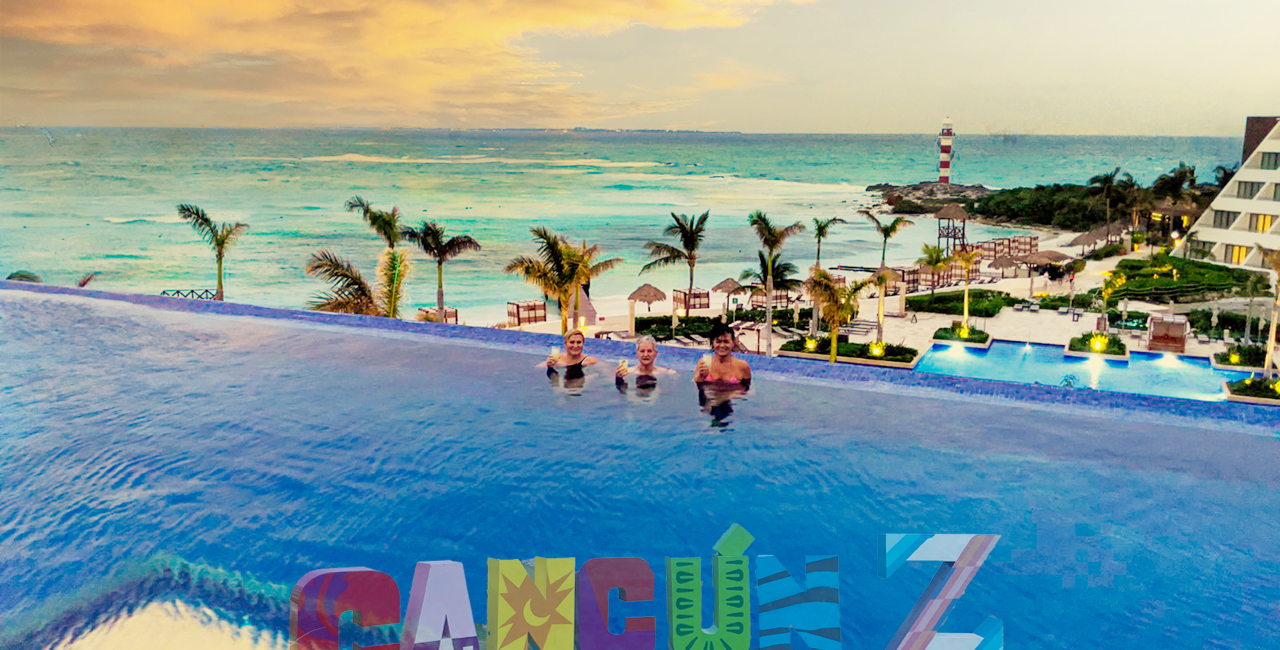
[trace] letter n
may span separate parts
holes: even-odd
[[[919,534],[880,535],[878,559],[880,577],[887,578],[907,561],[942,562],[941,567],[887,647],[888,650],[919,650],[962,647],[978,650],[1003,650],[1003,626],[999,619],[990,616],[971,634],[937,633],[936,629],[944,622],[955,602],[959,599],[999,539],[996,535]]]
[[[488,608],[487,650],[527,650],[530,637],[540,650],[574,650],[575,604],[575,558],[543,558],[539,557],[535,559],[534,574],[532,579],[522,562],[515,560],[488,559]]]
[[[350,567],[312,571],[304,575],[293,588],[290,603],[290,648],[300,650],[340,650],[339,621],[342,614],[349,611],[353,613],[353,621],[362,627],[396,624],[400,623],[400,594],[395,581],[387,574],[363,567]],[[362,650],[396,650],[394,643],[367,647]],[[360,646],[352,644],[353,650],[361,650]]]
[[[419,562],[416,567],[400,646],[400,650],[480,650],[462,563],[450,561]],[[451,639],[452,646],[441,648],[441,641],[446,638]]]
[[[841,650],[838,556],[806,556],[805,585],[801,586],[773,555],[761,555],[756,558],[758,611],[760,650],[791,650],[791,630],[795,630],[811,650]]]

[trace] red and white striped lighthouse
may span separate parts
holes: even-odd
[[[941,184],[950,184],[951,172],[951,167],[953,156],[953,125],[949,117],[942,122],[942,129],[938,137],[939,159],[939,178],[938,182]]]

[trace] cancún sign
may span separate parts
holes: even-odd
[[[654,601],[655,575],[648,563],[641,558],[593,558],[576,568],[575,558],[537,558],[531,574],[520,560],[488,559],[486,650],[529,650],[530,639],[539,650],[656,650],[656,617],[627,617],[622,633],[611,633],[608,623],[610,591],[618,589],[621,602]],[[1000,538],[995,535],[933,534],[880,535],[878,559],[880,577],[887,578],[908,561],[943,563],[887,647],[891,650],[1002,650],[1003,626],[999,619],[988,617],[972,634],[936,632]],[[666,610],[670,650],[751,650],[750,571],[746,550],[755,538],[735,523],[713,547],[714,626],[701,628],[703,590],[700,558],[666,558]],[[759,650],[790,650],[792,630],[813,650],[841,650],[838,557],[829,555],[807,556],[803,583],[792,576],[773,555],[755,556]],[[315,570],[301,577],[292,592],[290,610],[290,648],[305,650],[339,650],[339,619],[347,611],[361,627],[401,624],[400,593],[395,581],[385,573],[362,567]],[[480,650],[480,645],[462,565],[451,560],[417,563],[399,644],[363,647],[367,650]],[[446,639],[453,647],[440,647]]]

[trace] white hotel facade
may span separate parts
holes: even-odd
[[[1246,134],[1246,153],[1251,143],[1250,130],[1257,134],[1265,133],[1251,153],[1247,153],[1239,170],[1192,227],[1182,244],[1191,246],[1191,255],[1231,266],[1258,268],[1267,268],[1256,245],[1261,245],[1269,249],[1280,250],[1280,121],[1275,118],[1250,118]],[[1263,131],[1257,127],[1269,124],[1269,131]]]

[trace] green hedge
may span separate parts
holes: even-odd
[[[975,211],[983,216],[1027,224],[1049,225],[1070,230],[1084,231],[1103,225],[1106,219],[1105,210],[1090,197],[1088,189],[1084,186],[1065,184],[1056,184],[1049,186],[1000,190],[976,202]]]
[[[1055,311],[1060,308],[1066,306],[1073,308],[1085,309],[1092,311],[1094,299],[1096,301],[1097,289],[1082,294],[1078,294],[1073,297],[1058,295],[1043,297],[1039,302],[1042,310]],[[1020,300],[1016,302],[1026,302]],[[1069,299],[1071,304],[1068,304]]]
[[[1257,345],[1259,346],[1233,346],[1226,351],[1215,354],[1215,359],[1219,364],[1252,367],[1262,367],[1265,361],[1265,346]],[[1231,358],[1233,353],[1238,355],[1238,362],[1232,363]]]
[[[1226,384],[1230,393],[1236,395],[1273,400],[1280,402],[1280,395],[1277,391],[1280,381],[1269,381],[1263,378],[1251,378]]]
[[[963,290],[937,293],[932,296],[926,295],[907,297],[907,307],[908,311],[935,313],[954,315],[963,315]],[[1020,301],[1003,292],[970,289],[970,317],[990,318],[996,316],[1003,307],[1013,305]]]
[[[990,339],[990,335],[984,331],[971,327],[967,338],[960,337],[960,330],[952,327],[945,327],[937,329],[933,336],[933,340],[956,341],[960,341],[980,344],[985,343]]]
[[[790,327],[802,329],[807,329],[812,315],[812,308],[803,308],[799,310],[800,316],[799,321],[795,321],[793,310],[789,309],[775,309],[773,313],[774,320],[779,327]],[[762,323],[766,320],[766,311],[762,309],[749,310],[739,309],[731,313],[730,322],[741,320]]]
[[[660,341],[667,341],[672,339],[676,336],[687,336],[692,335],[709,336],[713,323],[720,321],[719,317],[694,316],[679,319],[679,325],[673,333],[671,326],[671,316],[636,317],[636,329],[637,335],[649,335]]]
[[[913,348],[898,345],[886,344],[884,356],[876,357],[870,355],[870,344],[862,343],[839,343],[837,349],[837,356],[850,358],[867,359],[909,363],[917,357],[918,351]],[[828,336],[817,340],[816,350],[806,350],[804,338],[786,342],[781,348],[783,351],[798,352],[807,352],[815,354],[830,355],[830,340]]]
[[[1254,272],[1241,269],[1230,268],[1207,262],[1185,259],[1161,254],[1150,260],[1121,260],[1115,269],[1127,277],[1127,282],[1113,292],[1112,299],[1126,298],[1158,303],[1171,302],[1196,302],[1207,299],[1216,294],[1237,294]],[[1172,271],[1159,270],[1168,265],[1177,271],[1176,280]]]
[[[1125,252],[1125,246],[1121,243],[1111,242],[1085,256],[1087,259],[1096,261],[1115,256],[1123,255]]]
[[[1084,352],[1093,353],[1094,351],[1090,345],[1090,340],[1095,334],[1091,332],[1071,339],[1069,343],[1069,350],[1076,352]],[[1126,354],[1127,349],[1124,343],[1119,337],[1107,335],[1108,345],[1103,354],[1122,356]]]

